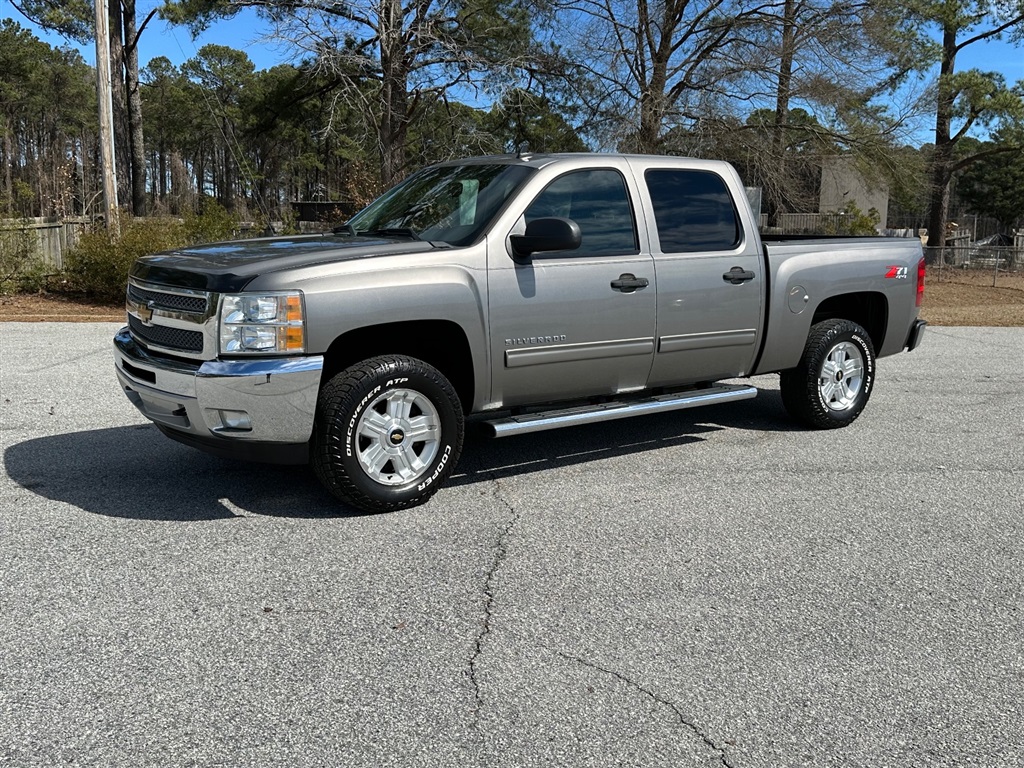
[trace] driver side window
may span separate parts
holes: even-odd
[[[637,254],[639,250],[633,212],[624,180],[616,170],[605,169],[573,171],[551,182],[525,212],[526,223],[545,217],[563,217],[577,222],[582,234],[582,243],[578,250],[555,252],[551,255],[589,256],[594,255],[620,255]]]

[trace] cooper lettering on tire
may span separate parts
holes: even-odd
[[[313,463],[316,474],[331,493],[344,502],[369,512],[403,509],[423,503],[441,487],[453,471],[462,448],[464,423],[461,405],[453,387],[440,372],[423,361],[397,354],[368,359],[336,375],[323,387],[318,404]]]
[[[869,336],[861,326],[848,320],[834,319],[817,323],[811,328],[802,357],[796,368],[782,372],[780,380],[782,398],[787,411],[798,420],[810,426],[823,429],[842,427],[852,423],[862,412],[870,396],[875,376],[875,352]]]

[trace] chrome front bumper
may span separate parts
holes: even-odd
[[[312,432],[324,357],[316,356],[247,360],[192,362],[152,355],[135,343],[126,326],[114,338],[116,376],[129,400],[148,418],[164,429],[195,438],[202,442],[211,441],[224,448],[233,442],[298,444],[308,442]]]

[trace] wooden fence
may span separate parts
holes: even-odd
[[[54,218],[35,218],[6,220],[0,219],[0,233],[11,233],[32,238],[35,252],[45,264],[57,271],[63,270],[65,256],[77,243],[80,236],[90,224],[90,219],[82,217],[59,220]]]

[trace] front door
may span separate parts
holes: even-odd
[[[579,224],[583,238],[579,250],[535,253],[526,264],[514,262],[504,242],[492,242],[489,257],[489,304],[492,362],[492,402],[508,407],[532,402],[562,400],[589,395],[612,394],[645,388],[654,355],[656,300],[655,272],[651,255],[640,248],[632,202],[623,170],[615,167],[570,171],[552,180],[526,208],[516,230],[522,231],[528,222],[541,217],[564,217]]]

